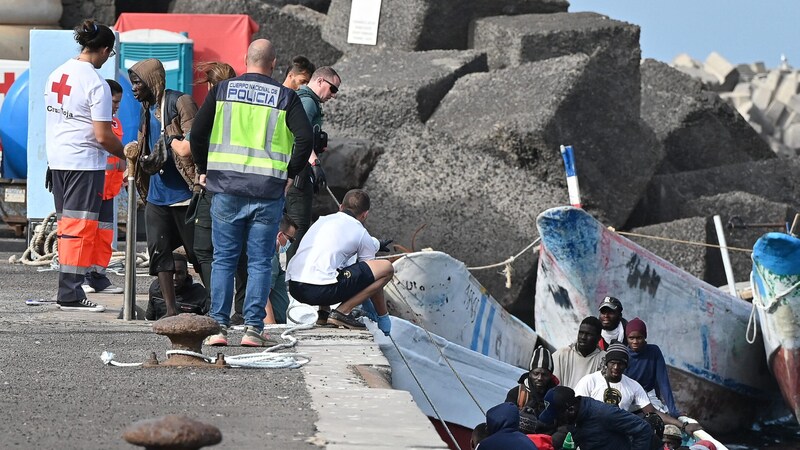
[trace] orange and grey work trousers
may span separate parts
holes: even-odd
[[[82,288],[87,271],[95,262],[95,246],[104,245],[98,237],[98,223],[102,202],[104,183],[104,171],[52,170],[54,200],[58,221],[57,236],[58,240],[59,282],[57,298],[58,303],[71,303],[87,298]]]

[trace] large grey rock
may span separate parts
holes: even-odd
[[[312,217],[317,217],[333,213],[338,210],[338,203],[349,190],[363,187],[368,177],[384,150],[381,146],[367,140],[342,138],[330,138],[328,150],[319,157],[326,175],[327,185],[331,192],[326,189],[322,189],[314,197]],[[331,197],[331,193],[335,198]]]
[[[720,99],[716,93],[705,90],[700,82],[666,64],[648,58],[641,65],[641,117],[655,132],[665,151],[665,158],[659,169],[660,174],[702,169],[775,157],[769,146],[735,109]]]
[[[683,218],[670,222],[633,229],[632,232],[713,245],[718,245],[719,241],[713,221],[713,215],[720,215],[723,225],[727,224],[735,217],[745,224],[764,223],[781,223],[788,219],[793,210],[789,205],[770,201],[758,196],[742,192],[731,192],[717,195],[700,197],[686,203],[679,212]],[[658,241],[645,238],[631,238],[641,245],[696,276],[715,286],[727,285],[720,249],[712,247],[705,247],[676,242]],[[769,231],[778,231],[781,227],[767,228],[740,228],[730,229],[726,227],[725,234],[735,281],[747,281],[752,267],[750,253],[739,249],[750,250],[760,236]]]
[[[248,14],[259,26],[259,30],[254,34],[253,39],[265,38],[270,40],[276,48],[278,61],[273,78],[282,81],[285,75],[285,71],[293,57],[300,55],[306,56],[318,67],[334,64],[341,56],[341,52],[323,40],[321,36],[321,25],[324,15],[300,6],[291,6],[282,10],[274,6],[254,0],[228,0],[224,1],[206,0],[175,0],[170,7],[170,12],[192,14]],[[226,59],[242,59],[246,55],[226,55]]]
[[[538,236],[534,220],[541,211],[568,202],[566,190],[533,179],[524,171],[488,153],[456,143],[428,128],[417,126],[401,130],[387,144],[387,150],[379,159],[365,186],[371,197],[372,207],[366,226],[372,234],[381,238],[393,238],[397,244],[411,247],[412,237],[421,226],[426,225],[416,236],[416,250],[427,247],[446,252],[470,266],[481,266],[500,262],[521,251]],[[520,298],[533,299],[534,291],[522,292],[523,287],[534,285],[527,281],[535,272],[535,257],[529,250],[513,263],[512,289],[505,288],[505,278],[501,273],[502,267],[472,272],[497,300],[506,305]]]
[[[61,26],[67,29],[71,29],[80,24],[87,18],[94,18],[100,23],[112,26],[115,21],[115,4],[114,0],[62,0],[62,16],[59,22]],[[155,13],[160,5],[153,5]]]
[[[704,280],[708,279],[707,265],[708,255],[710,248],[705,246],[685,244],[636,236],[625,236],[664,259],[688,272],[695,277]],[[672,239],[707,244],[709,233],[713,233],[713,226],[706,217],[691,217],[669,222],[632,229],[631,232],[641,235]]]
[[[388,51],[376,53],[347,55],[335,66],[342,79],[341,89],[336,98],[325,104],[325,129],[334,129],[328,133],[332,136],[345,136],[375,140],[384,139],[400,128],[408,124],[421,124],[427,120],[458,78],[468,73],[487,70],[485,54],[476,51],[436,50],[423,52],[408,52]]]
[[[507,14],[516,14],[566,12],[570,3],[564,0],[430,0],[383,1],[381,5],[377,42],[376,46],[353,44],[347,43],[351,5],[351,0],[332,0],[328,12],[328,19],[323,30],[323,37],[329,42],[346,53],[368,51],[387,48],[408,51],[415,51],[439,49],[466,49],[470,23],[477,18]]]
[[[300,6],[314,10],[322,13],[326,13],[332,0],[257,0],[279,8],[283,8],[287,6],[291,7],[296,6]]]
[[[590,71],[609,80],[603,89],[597,89],[594,94],[624,107],[624,111],[637,115],[639,110],[639,67],[641,55],[639,40],[640,31],[638,26],[614,20],[599,14],[588,12],[572,13],[535,14],[489,17],[475,21],[472,48],[487,52],[490,70],[519,66],[524,63],[543,60],[578,53],[591,55]]]
[[[471,74],[458,80],[429,121],[428,125],[447,134],[463,149],[496,155],[514,166],[524,168],[530,177],[565,189],[565,172],[559,149],[559,145],[573,145],[583,201],[587,210],[609,225],[622,226],[644,190],[662,156],[661,148],[651,130],[624,108],[624,102],[611,102],[595,94],[610,82],[592,70],[590,58],[582,53],[485,73]]]
[[[796,210],[800,210],[800,162],[786,159],[771,159],[767,160],[737,164],[695,171],[654,176],[631,216],[627,226],[633,227],[671,221],[682,217],[683,208],[700,198],[738,191],[752,194],[770,201],[789,205]]]

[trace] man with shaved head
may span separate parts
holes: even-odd
[[[208,345],[227,345],[227,332],[233,295],[233,280],[242,246],[246,244],[248,257],[248,275],[244,308],[246,330],[241,342],[242,346],[269,346],[275,344],[263,331],[266,305],[271,283],[271,261],[285,200],[285,191],[297,173],[304,169],[312,149],[312,129],[300,100],[295,92],[271,78],[276,62],[276,53],[271,41],[260,39],[250,43],[246,57],[246,74],[220,82],[212,88],[196,117],[192,129],[191,148],[202,184],[214,194],[211,207],[214,254],[211,276],[211,317],[221,325],[221,333],[207,338]]]

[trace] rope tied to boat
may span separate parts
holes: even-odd
[[[613,227],[609,226],[608,229],[611,231],[624,236],[638,237],[643,238],[691,245],[707,247],[720,249],[722,246],[715,244],[710,244],[696,241],[692,241],[642,234],[638,233],[618,231]],[[752,253],[752,249],[726,246],[724,247],[730,251],[736,251],[748,253]]]
[[[542,239],[538,237],[522,250],[515,255],[509,257],[505,260],[498,263],[483,266],[467,267],[467,270],[482,270],[499,267],[505,267],[499,273],[505,276],[506,280],[505,287],[510,290],[512,283],[512,277],[513,269],[512,265],[516,259],[529,250],[534,249],[534,253],[538,251],[537,245]]]
[[[766,302],[754,281],[754,273],[750,272],[750,278],[751,290],[753,294],[752,304],[746,332],[746,339],[749,344],[753,344],[757,336],[757,321],[755,317],[757,308],[763,311],[769,311],[785,297],[791,294],[800,287],[800,280],[783,291],[771,296]],[[765,279],[762,267],[753,260],[753,267],[758,276],[763,280]]]

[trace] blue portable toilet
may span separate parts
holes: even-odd
[[[120,68],[126,73],[136,62],[150,58],[159,59],[163,64],[166,74],[166,88],[177,90],[191,95],[193,87],[193,41],[187,37],[186,33],[176,33],[164,30],[152,29],[139,29],[120,33],[120,55],[119,60]]]
[[[2,173],[4,178],[21,179],[27,178],[28,105],[29,101],[29,70],[25,70],[11,86],[7,93],[0,112],[0,140],[3,146]]]

